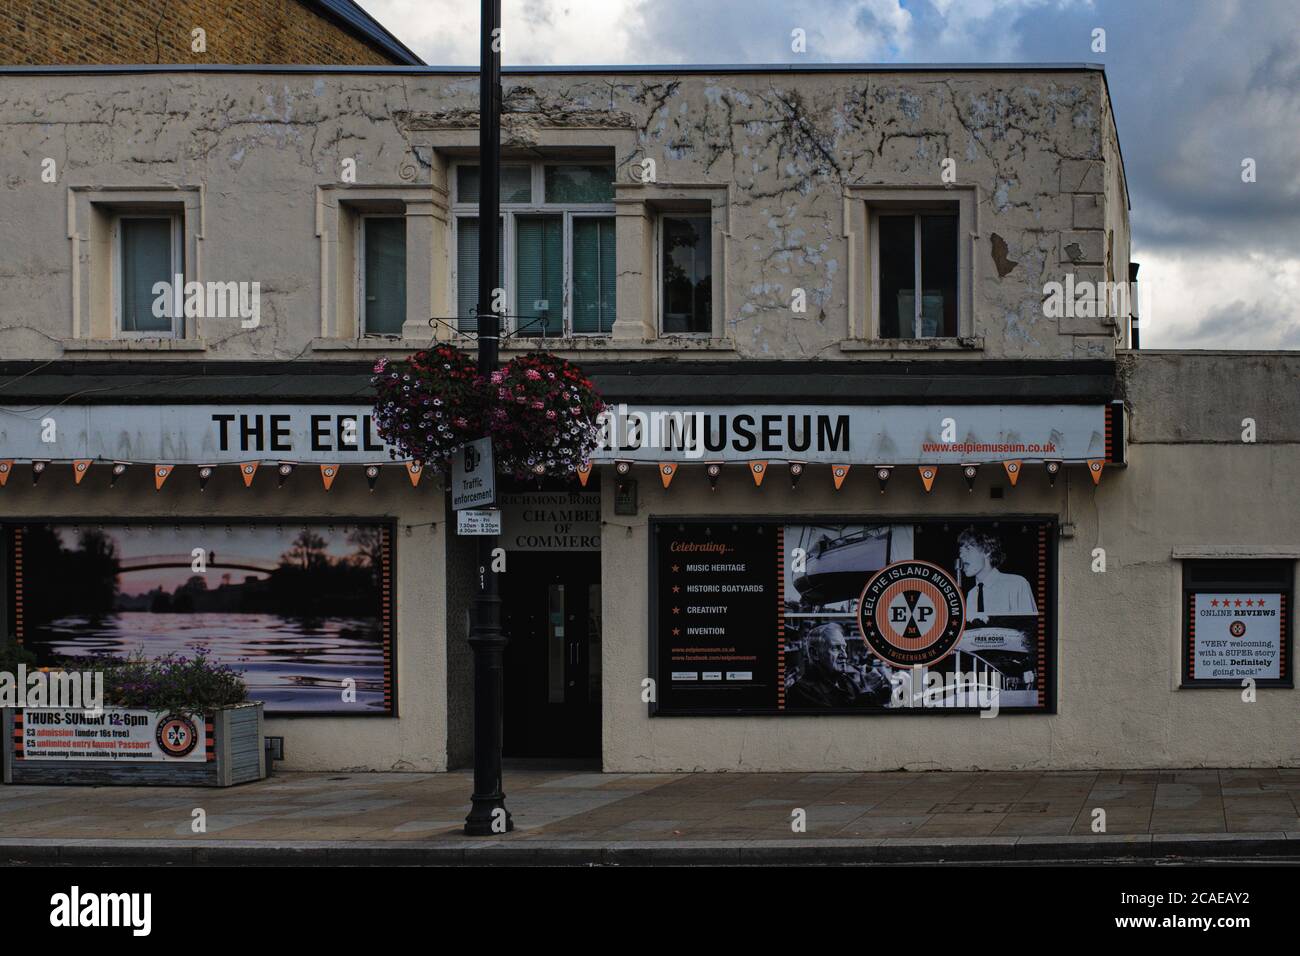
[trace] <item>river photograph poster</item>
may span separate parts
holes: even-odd
[[[656,596],[651,605],[652,658],[658,694],[651,713],[666,715],[885,713],[926,710],[1051,712],[1054,705],[1054,521],[1050,519],[946,520],[924,519],[871,523],[840,518],[823,520],[693,519],[656,520],[652,530]]]
[[[263,701],[267,715],[391,715],[394,692],[392,624],[392,532],[388,522],[223,523],[217,522],[21,524],[4,527],[9,584],[8,628],[37,658],[39,666],[60,666],[79,658],[208,654],[209,659],[240,671],[252,700]]]

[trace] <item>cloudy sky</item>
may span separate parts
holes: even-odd
[[[1106,67],[1132,197],[1133,257],[1151,296],[1151,315],[1144,314],[1142,345],[1149,348],[1300,348],[1300,5],[1294,0],[503,0],[505,65],[838,62],[1099,62]],[[479,5],[470,0],[360,0],[363,6],[430,64],[476,64]],[[789,37],[796,26],[807,31],[807,54],[792,54]],[[1106,30],[1106,52],[1092,52],[1092,30]],[[1256,182],[1242,182],[1242,160],[1255,159]]]

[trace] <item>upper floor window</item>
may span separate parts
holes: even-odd
[[[362,215],[359,220],[358,285],[360,327],[363,335],[400,335],[406,318],[406,219],[402,216],[380,215]]]
[[[614,167],[610,164],[568,163],[502,164],[500,178],[499,287],[505,289],[508,317],[506,325],[525,335],[544,336],[609,333],[615,319],[615,228],[613,202]],[[461,164],[454,168],[454,215],[458,328],[471,331],[477,328],[479,240],[477,209],[481,176],[477,165]]]
[[[890,211],[875,217],[875,246],[878,250],[878,326],[881,339],[916,339],[959,336],[958,277],[959,273],[958,216],[956,211],[933,209],[907,213]]]
[[[709,215],[663,215],[660,221],[661,328],[664,334],[687,333],[709,335],[712,331],[712,223]]]
[[[114,302],[117,329],[125,337],[177,337],[183,316],[183,309],[177,309],[177,302],[183,303],[183,289],[173,288],[183,271],[180,215],[118,214],[113,219],[116,291]]]

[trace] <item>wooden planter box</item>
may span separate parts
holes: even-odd
[[[195,721],[198,739],[185,758],[127,759],[26,758],[24,748],[29,711],[59,710],[67,715],[67,709],[0,709],[4,784],[47,784],[193,786],[224,787],[265,778],[266,772],[262,733],[262,702],[225,707],[206,713],[201,722]],[[105,707],[103,724],[87,724],[87,741],[90,730],[109,729],[113,721],[129,718],[136,724],[132,746],[143,749],[143,740],[152,735],[161,741],[167,730],[158,719],[142,724],[141,711]],[[73,746],[90,746],[79,739]]]

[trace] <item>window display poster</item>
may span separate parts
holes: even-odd
[[[239,523],[214,522],[22,524],[8,527],[11,621],[21,622],[21,639],[42,666],[63,666],[84,659],[205,655],[242,673],[251,700],[264,702],[267,715],[392,715],[394,694],[392,533],[390,524],[374,521]]]
[[[976,691],[998,692],[998,710],[1050,711],[1054,681],[1049,641],[1056,601],[1051,561],[1056,529],[1051,519],[923,520],[877,524],[840,520],[819,521],[661,519],[654,524],[655,598],[652,602],[652,658],[657,672],[655,714],[759,714],[888,713],[927,708],[967,711],[981,708]]]

